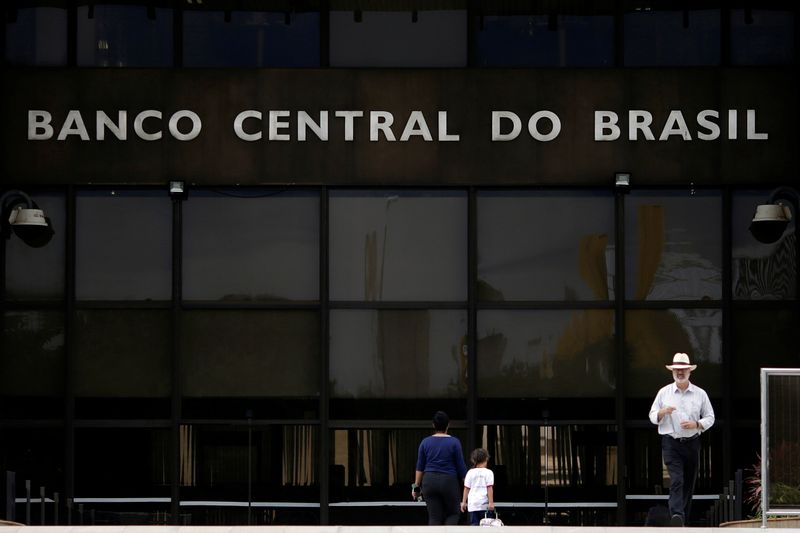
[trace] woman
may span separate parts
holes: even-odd
[[[461,493],[461,483],[467,471],[460,441],[448,434],[449,418],[445,412],[437,411],[433,418],[434,434],[423,439],[419,446],[415,477],[415,481],[412,487],[412,499],[417,499],[421,491],[426,502],[429,520],[427,525],[457,525],[459,520]]]

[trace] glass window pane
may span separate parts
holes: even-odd
[[[720,11],[716,9],[663,10],[637,7],[635,11],[624,13],[624,66],[685,66],[720,65]]]
[[[31,247],[15,236],[6,241],[6,297],[10,300],[36,300],[61,299],[64,294],[65,239],[67,230],[66,223],[66,210],[64,194],[55,193],[39,193],[31,195],[31,198],[50,220],[54,234],[47,244],[38,248]]]
[[[465,10],[444,11],[422,10],[416,12],[416,21],[411,11],[330,11],[330,66],[335,67],[463,67],[467,65],[467,22]]]
[[[317,193],[251,190],[244,193],[221,191],[202,191],[192,190],[183,207],[184,222],[183,233],[183,297],[188,300],[265,301],[293,300],[298,301],[313,301],[319,299],[319,197]]]
[[[771,244],[764,244],[755,239],[749,231],[749,227],[755,213],[757,205],[767,203],[771,191],[761,191],[750,190],[737,192],[733,195],[731,228],[732,242],[732,292],[735,300],[787,300],[795,298],[797,281],[797,258],[795,252],[796,229],[795,215],[779,240]]]
[[[128,397],[143,398],[166,397],[171,392],[171,342],[170,338],[171,324],[169,311],[137,310],[107,310],[99,311],[81,310],[77,312],[75,338],[76,346],[74,374],[76,396],[120,398]]]
[[[467,198],[464,192],[335,191],[330,196],[330,296],[332,300],[400,301],[465,301],[467,296]]]
[[[596,193],[503,191],[499,192],[481,192],[478,197],[478,298],[482,301],[525,300],[613,300],[614,247],[614,201],[610,193]],[[569,224],[557,223],[566,213],[575,213]]]
[[[59,396],[63,394],[65,374],[64,347],[64,319],[62,313],[49,311],[8,311],[3,314],[3,333],[0,346],[0,396]],[[50,413],[53,418],[60,418],[63,412]]]
[[[287,311],[224,310],[220,311],[191,311],[183,314],[182,335],[182,391],[185,396],[208,397],[294,397],[313,396],[319,393],[320,371],[319,317],[317,312]]]
[[[65,455],[64,432],[62,428],[41,428],[3,427],[3,436],[0,440],[0,472],[3,472],[3,495],[5,496],[5,486],[6,472],[15,472],[16,494],[12,495],[26,500],[25,481],[31,480],[32,497],[38,497],[38,487],[45,486],[48,497],[54,492],[64,495],[64,459]],[[17,521],[25,522],[25,503],[16,506]],[[32,524],[38,523],[40,505],[32,503]],[[53,509],[50,505],[46,511],[48,520],[52,518]],[[4,497],[3,515],[5,519],[6,506]]]
[[[78,6],[77,66],[124,67],[169,67],[173,65],[173,14],[171,9],[149,7],[145,6],[101,5]]]
[[[722,257],[721,198],[719,192],[695,192],[690,195],[684,192],[634,192],[626,197],[625,207],[626,259],[626,299],[638,300],[721,300]]]
[[[697,364],[698,368],[692,372],[692,381],[705,390],[713,400],[722,396],[722,311],[710,309],[672,309],[668,310],[639,310],[626,312],[626,346],[625,385],[626,397],[648,398],[647,410],[659,389],[672,381],[672,373],[664,367],[671,363],[673,354],[677,352],[687,352],[693,364]],[[635,415],[647,416],[646,412]]]
[[[34,8],[8,8],[10,12],[16,15],[16,20],[6,20],[6,48],[5,52],[6,60],[10,65],[43,66],[65,66],[67,62],[67,9],[52,7],[36,7]]]
[[[318,67],[320,63],[320,14],[316,12],[280,12],[234,11],[227,14],[222,11],[204,11],[184,11],[184,34],[183,38],[184,66],[192,67]]]
[[[565,66],[574,67],[593,67],[614,66],[614,16],[540,15],[505,15],[501,16],[480,16],[472,27],[476,28],[475,41],[476,66],[503,67]]]
[[[794,12],[787,10],[746,9],[732,9],[730,15],[731,19],[731,64],[736,65],[791,65],[794,58],[794,47],[795,17]]]
[[[105,190],[80,192],[77,197],[76,296],[78,300],[169,300],[171,296],[172,224],[172,204],[165,191],[127,191]]]
[[[466,339],[467,327],[466,312],[458,310],[399,310],[395,311],[347,310],[333,310],[330,319],[330,376],[332,396],[360,398],[419,398],[464,396],[466,392]]]
[[[613,395],[615,387],[614,340],[614,316],[612,310],[538,311],[485,310],[478,313],[477,379],[479,395],[483,397],[517,397],[521,398],[566,397],[604,397]]]
[[[172,455],[169,429],[77,428],[75,432],[75,498],[115,497],[119,498],[130,497],[170,497]],[[120,511],[120,503],[114,510]],[[86,504],[89,508],[93,504]]]

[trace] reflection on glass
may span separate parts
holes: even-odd
[[[636,300],[721,300],[722,255],[721,198],[719,192],[703,192],[697,191],[690,194],[686,192],[662,193],[635,192],[626,197],[625,210],[626,257],[626,298]]]
[[[793,375],[770,375],[768,384],[769,396],[768,402],[769,454],[768,468],[769,508],[797,508],[800,503],[800,425],[797,420],[798,408],[800,404],[800,369]]]
[[[614,33],[613,16],[547,15],[508,15],[504,16],[479,16],[475,26],[476,66],[513,67],[537,66],[562,67],[593,67],[612,66],[614,61]]]
[[[57,396],[62,394],[64,389],[64,342],[65,342],[63,313],[44,311],[9,311],[4,314],[3,323],[4,329],[0,341],[0,396]]]
[[[479,394],[483,397],[603,397],[613,395],[615,387],[614,352],[614,319],[612,310],[542,311],[517,311],[485,310],[478,313],[477,377]]]
[[[183,46],[185,67],[318,67],[320,63],[320,14],[316,12],[288,12],[234,11],[230,12],[201,10],[197,11],[184,11]]]
[[[45,246],[38,248],[30,247],[17,237],[10,238],[6,242],[6,297],[10,300],[32,300],[61,299],[64,293],[64,266],[66,226],[66,212],[64,194],[31,194],[31,198],[44,212],[50,220],[55,233],[52,238]]]
[[[80,300],[169,300],[171,295],[172,216],[171,201],[165,191],[127,191],[106,190],[79,192],[76,202],[77,216],[76,269],[76,297]]]
[[[188,300],[267,301],[283,300],[312,301],[319,298],[319,197],[317,193],[253,190],[244,192],[224,191],[197,191],[193,190],[183,208],[183,297]]]
[[[75,432],[75,496],[86,498],[109,497],[168,497],[170,494],[172,455],[169,429],[77,428]]]
[[[466,337],[467,327],[466,312],[457,310],[370,311],[352,310],[333,310],[330,321],[330,376],[332,396],[360,398],[407,398],[462,397],[466,394]]]
[[[411,11],[330,11],[330,66],[335,67],[463,67],[467,65],[467,24],[466,11],[420,10],[416,15],[416,21]]]
[[[770,190],[742,191],[734,194],[732,204],[731,234],[732,238],[732,291],[734,299],[747,300],[784,300],[793,299],[796,293],[797,275],[797,258],[795,254],[796,232],[796,224],[793,217],[783,235],[777,242],[770,244],[761,243],[754,238],[748,229],[757,205],[765,203],[770,195]]]
[[[317,312],[295,311],[248,311],[224,310],[220,311],[191,311],[183,314],[181,349],[182,390],[185,396],[204,397],[299,397],[316,395],[319,391],[320,374],[319,319]]]
[[[170,67],[173,63],[172,9],[155,8],[144,6],[99,4],[88,6],[78,6],[77,62],[79,66],[120,67]]]
[[[9,65],[43,66],[65,66],[67,62],[67,9],[52,7],[41,7],[27,8],[9,7],[9,16],[12,9],[16,16],[16,21],[6,21],[5,59]]]
[[[74,376],[76,395],[84,397],[121,397],[152,398],[168,396],[171,390],[170,325],[170,314],[166,311],[140,310],[110,310],[98,311],[80,310],[76,318],[75,340],[76,344]]]
[[[670,364],[674,353],[679,352],[688,353],[693,364],[698,366],[691,378],[713,398],[722,396],[722,311],[714,309],[671,309],[667,310],[639,310],[626,312],[626,347],[625,384],[626,396],[637,398],[654,398],[660,388],[672,381],[672,374],[664,366]]]
[[[478,197],[478,298],[484,301],[512,300],[613,300],[614,246],[614,201],[610,194],[571,193],[566,191],[544,192],[505,191],[480,193]],[[571,217],[568,224],[557,223],[565,216]]]
[[[731,29],[731,64],[736,65],[790,65],[794,57],[794,46],[795,16],[793,12],[788,10],[779,10],[751,9],[732,9],[730,13]]]
[[[330,296],[332,300],[399,301],[465,301],[467,296],[467,200],[465,192],[458,192],[336,191],[330,196]]]
[[[720,65],[720,9],[653,10],[647,9],[624,13],[624,66],[665,66]]]

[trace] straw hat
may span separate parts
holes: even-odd
[[[688,369],[692,371],[696,369],[697,365],[690,364],[690,360],[688,354],[680,352],[674,354],[673,361],[673,365],[666,365],[666,368],[670,370],[679,369]]]

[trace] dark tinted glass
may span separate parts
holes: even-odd
[[[653,400],[659,389],[673,381],[671,372],[664,367],[671,362],[675,352],[684,352],[689,354],[691,362],[699,367],[692,372],[691,380],[706,391],[713,400],[722,396],[722,311],[710,309],[672,309],[666,310],[626,311],[626,345],[625,386],[626,396]],[[648,412],[630,414],[646,417]]]
[[[731,64],[736,65],[788,65],[792,63],[794,56],[794,47],[795,15],[791,10],[735,9],[730,12],[731,22]]]
[[[330,296],[332,300],[397,301],[465,301],[467,296],[467,198],[465,193],[457,191],[423,191],[419,192],[381,191],[335,191],[330,196]]]
[[[227,191],[192,191],[183,208],[183,297],[188,300],[264,301],[288,300],[314,301],[319,298],[319,198],[317,193],[289,192],[257,190],[239,192]]]
[[[62,313],[49,311],[8,311],[3,314],[3,330],[0,359],[0,396],[61,396],[64,390],[65,367],[64,354],[64,321]],[[53,413],[56,417],[60,417],[62,413]]]
[[[184,396],[195,397],[292,397],[314,396],[319,392],[320,368],[319,318],[317,312],[295,311],[225,311],[191,311],[183,314],[181,353],[182,389]],[[270,416],[265,413],[258,416]]]
[[[624,66],[685,66],[720,65],[720,11],[716,9],[678,10],[674,9],[638,8],[624,14]]]
[[[479,16],[473,26],[475,30],[476,55],[475,66],[518,67],[530,66],[565,67],[593,67],[612,66],[614,59],[613,37],[614,33],[613,16],[538,15],[509,15],[505,16]]]
[[[478,298],[483,301],[520,300],[613,300],[614,246],[614,201],[610,194],[593,194],[589,193],[504,191],[480,193],[478,197]],[[570,217],[570,223],[559,223],[564,217]]]
[[[612,310],[534,311],[513,311],[487,310],[478,312],[477,380],[480,397],[522,397],[533,398],[562,397],[605,397],[614,395],[615,382],[614,345],[614,318]]]
[[[755,239],[749,230],[757,205],[766,203],[771,194],[769,190],[756,191],[739,191],[733,195],[731,228],[732,242],[732,291],[734,299],[743,300],[786,300],[795,298],[797,281],[797,269],[795,220],[791,221],[778,240],[771,244],[764,244]]]
[[[166,191],[131,191],[106,190],[80,192],[77,198],[76,297],[80,300],[169,300],[171,295],[172,205]]]
[[[10,300],[38,300],[59,299],[63,297],[64,291],[65,238],[67,232],[65,199],[63,194],[51,193],[33,193],[31,198],[50,220],[54,234],[49,242],[41,247],[35,248],[28,245],[17,236],[13,236],[6,241],[6,297]]]
[[[718,192],[663,192],[653,193],[644,191],[632,193],[626,197],[625,209],[626,259],[626,298],[635,300],[721,300],[722,255],[721,197]]]
[[[5,57],[7,62],[12,65],[59,66],[65,66],[67,62],[67,9],[52,7],[35,7],[33,8],[9,8],[6,24],[6,42]]]
[[[371,311],[351,310],[333,310],[330,319],[330,372],[331,394],[336,397],[367,398],[408,398],[459,397],[466,395],[466,339],[467,327],[466,312],[458,310]]]
[[[63,503],[64,487],[64,431],[60,428],[11,428],[3,427],[3,436],[0,440],[0,472],[3,472],[4,494],[7,473],[14,473],[16,484],[16,493],[10,496],[26,500],[25,481],[30,479],[33,498],[38,496],[39,487],[45,486],[46,498],[52,498],[53,492],[60,492]],[[32,503],[32,524],[40,524],[40,506]],[[25,521],[25,503],[16,506],[17,521]],[[52,505],[46,509],[48,524],[52,523]],[[6,504],[4,500],[3,510],[5,519]]]
[[[156,8],[140,5],[104,5],[78,6],[78,16],[77,61],[79,66],[120,67],[170,67],[173,63],[172,9]]]
[[[183,35],[184,65],[188,67],[316,67],[320,65],[320,16],[318,12],[294,12],[289,13],[237,11],[226,13],[222,11],[185,11]]]
[[[74,368],[75,394],[82,397],[139,398],[152,398],[169,396],[171,390],[170,315],[167,311],[141,310],[104,310],[100,311],[80,310],[77,315],[75,337],[76,347]]]

